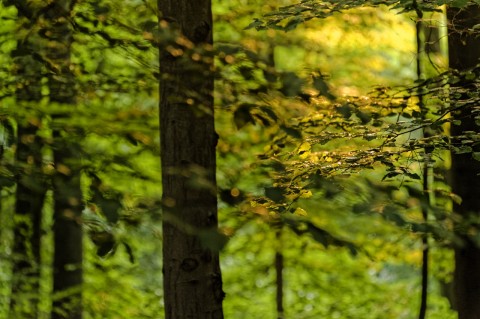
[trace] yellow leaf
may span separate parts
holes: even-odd
[[[310,143],[307,142],[303,142],[299,147],[298,153],[301,154],[301,153],[306,151],[310,151],[311,147]]]
[[[303,209],[299,207],[294,211],[295,216],[296,215],[301,216],[306,216],[308,215],[306,211]]]
[[[311,147],[310,143],[306,142],[303,142],[299,147],[298,151],[299,157],[303,159],[307,158],[310,154]]]
[[[312,192],[309,190],[302,190],[300,197],[303,198],[309,198],[313,196]]]

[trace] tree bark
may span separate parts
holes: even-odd
[[[222,301],[224,297],[218,253],[208,248],[205,242],[201,240],[201,235],[215,234],[217,230],[216,155],[217,136],[214,129],[213,100],[213,59],[209,52],[209,46],[212,42],[212,17],[210,0],[158,0],[158,8],[162,14],[160,26],[171,31],[178,31],[185,41],[176,41],[184,45],[168,45],[160,47],[160,123],[163,199],[163,254],[165,311],[166,319],[214,319],[223,318]],[[196,51],[197,55],[184,54],[188,50]],[[203,185],[196,183],[201,180]]]
[[[50,102],[57,105],[70,106],[73,110],[52,116],[54,141],[53,152],[54,163],[56,170],[53,180],[54,216],[54,227],[53,293],[54,297],[51,319],[82,319],[82,291],[83,273],[82,269],[83,253],[83,237],[81,217],[82,209],[82,194],[80,184],[80,160],[79,129],[69,122],[72,113],[76,103],[76,92],[74,78],[72,72],[70,59],[73,36],[69,21],[74,2],[70,0],[58,0],[49,4],[45,11],[44,16],[49,25],[48,39],[46,55],[51,62],[48,79],[50,94]]]
[[[462,231],[459,235],[463,240],[463,245],[455,248],[455,261],[454,284],[455,304],[459,314],[459,319],[480,319],[480,249],[467,233]],[[474,26],[480,24],[480,6],[472,5],[462,9],[448,8],[447,13],[449,32],[449,53],[450,67],[462,71],[476,66],[480,57],[480,38],[475,34],[469,32]],[[462,198],[462,204],[453,206],[456,213],[461,217],[463,221],[467,221],[473,217],[477,219],[480,214],[480,197],[478,193],[480,189],[480,162],[473,159],[471,154],[453,154],[452,159],[452,191]],[[459,136],[465,131],[480,131],[475,122],[471,107],[467,104],[460,110],[452,114],[453,118],[461,121],[461,125],[452,125],[451,132],[452,136]],[[478,229],[478,225],[470,225],[474,228]]]

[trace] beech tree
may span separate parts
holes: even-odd
[[[1,111],[0,142],[3,137],[6,152],[0,152],[1,227],[0,240],[0,281],[12,284],[13,288],[0,286],[0,317],[30,318],[34,317],[71,318],[144,318],[236,318],[261,316],[265,318],[330,317],[355,318],[414,317],[422,293],[420,318],[441,319],[457,318],[438,289],[427,289],[427,278],[434,284],[449,281],[453,272],[453,245],[457,253],[457,293],[464,303],[462,313],[475,314],[471,301],[476,298],[474,269],[478,237],[476,208],[463,185],[476,186],[474,157],[478,157],[478,128],[466,119],[478,116],[470,111],[477,106],[478,69],[473,62],[463,65],[478,23],[463,23],[464,8],[451,15],[450,34],[462,33],[450,54],[459,71],[446,71],[443,56],[425,56],[420,29],[440,18],[439,3],[465,7],[468,1],[308,0],[270,11],[284,2],[247,0],[213,2],[214,28],[210,0],[127,1],[103,0],[1,1],[0,12],[0,87]],[[442,160],[454,150],[454,194],[442,177],[448,168]],[[15,33],[5,24],[18,24],[18,17],[29,17],[23,3],[34,12]],[[41,204],[40,199],[44,179],[53,196]],[[39,213],[43,205],[45,227],[53,214],[54,225],[40,229]],[[412,54],[425,66],[415,76]],[[414,47],[413,15],[417,14],[417,51]],[[420,280],[421,250],[423,254],[423,288]],[[15,209],[20,224],[9,223]],[[159,238],[163,238],[163,263],[160,259]],[[457,199],[456,214],[452,214],[451,201]],[[220,272],[219,249],[225,258]],[[6,135],[15,136],[17,143],[6,141]],[[224,300],[223,280],[230,296]],[[157,219],[161,203],[163,224]],[[40,286],[34,283],[41,268]],[[251,22],[261,12],[270,14]],[[46,232],[40,248],[40,231]],[[217,223],[217,203],[222,219]]]
[[[203,319],[223,318],[222,301],[224,297],[218,252],[207,245],[205,238],[216,234],[217,222],[216,155],[217,135],[214,128],[213,95],[214,80],[213,59],[210,54],[212,41],[212,16],[210,0],[159,0],[158,5],[161,15],[160,27],[177,33],[176,44],[160,47],[160,127],[163,198],[163,256],[164,278],[165,318],[170,319],[196,318]]]

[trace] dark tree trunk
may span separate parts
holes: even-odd
[[[42,68],[41,64],[33,59],[31,52],[35,52],[34,35],[18,41],[17,48],[12,53],[14,63],[13,67],[17,82],[16,97],[17,105],[20,110],[17,119],[17,139],[16,148],[17,186],[15,196],[15,205],[14,228],[12,292],[10,306],[10,317],[15,318],[37,318],[38,314],[40,269],[41,225],[43,204],[47,187],[42,172],[42,143],[37,134],[41,124],[41,116],[36,113],[34,109],[41,99],[41,83],[40,83]],[[19,12],[18,19],[22,24],[31,14],[23,1],[17,1],[15,4]]]
[[[425,319],[428,306],[428,285],[429,283],[428,278],[429,250],[428,235],[424,234],[422,237],[422,269],[421,273],[422,277],[421,282],[421,293],[420,306],[418,318],[421,319]],[[421,80],[423,77],[423,55],[426,44],[422,39],[424,29],[423,18],[423,13],[419,10],[417,11],[416,28],[416,43],[417,47],[416,54],[416,66],[417,80]],[[430,151],[425,148],[425,154],[423,170],[423,183],[422,187],[427,201],[429,203],[428,187],[429,171],[429,165]],[[419,87],[418,94],[418,107],[420,108],[423,118],[426,116],[427,112],[424,101],[424,97]],[[422,207],[422,217],[424,222],[428,223],[428,207]],[[423,132],[424,137],[428,137],[428,133],[425,129]]]
[[[14,256],[12,290],[10,313],[12,317],[25,318],[38,318],[38,304],[40,295],[39,286],[41,257],[40,259],[42,212],[46,190],[41,173],[41,144],[37,141],[36,134],[37,128],[33,125],[18,126],[18,137],[16,163],[20,168],[16,192],[15,217],[13,255]],[[33,163],[28,163],[29,159],[33,159]]]
[[[171,30],[175,29],[192,42],[193,49],[205,48],[200,53],[202,58],[190,59],[191,55],[181,55],[181,51],[166,47],[160,47],[160,120],[163,198],[163,245],[164,291],[166,319],[212,319],[223,318],[222,301],[224,297],[218,253],[209,249],[201,239],[201,234],[213,234],[217,228],[216,161],[216,146],[217,136],[214,130],[213,101],[213,61],[207,45],[212,43],[212,17],[210,0],[158,0],[158,8],[163,15],[160,26]],[[195,178],[203,179],[203,186],[195,183]],[[188,43],[180,49],[187,51],[191,47]]]
[[[459,314],[459,319],[480,319],[480,248],[469,237],[465,231],[458,234],[463,240],[463,245],[455,248],[455,263],[454,284],[455,304]],[[470,32],[474,26],[480,24],[480,6],[473,5],[461,10],[449,8],[447,12],[447,16],[449,23],[449,53],[450,67],[454,69],[463,70],[474,67],[479,62],[480,54],[480,39],[477,35]],[[480,198],[479,194],[480,186],[480,162],[473,159],[471,154],[453,154],[452,159],[452,191],[462,197],[462,205],[454,205],[455,213],[459,214],[463,221],[468,221],[473,215],[477,220],[480,213]],[[465,131],[472,131],[479,132],[479,127],[475,124],[472,107],[467,104],[460,110],[453,114],[454,119],[461,120],[461,125],[452,125],[451,133],[454,137],[460,135]],[[478,230],[479,225],[471,225]]]
[[[82,209],[82,196],[80,184],[80,159],[79,129],[69,122],[72,113],[76,103],[76,90],[70,60],[72,39],[72,32],[69,20],[74,1],[68,0],[58,0],[50,4],[44,15],[49,24],[47,57],[52,63],[48,80],[50,91],[50,102],[56,104],[72,107],[71,111],[53,116],[53,134],[54,140],[53,155],[56,172],[53,178],[54,202],[54,227],[53,297],[52,319],[82,319],[82,290],[83,274],[82,270],[83,252],[81,215]]]

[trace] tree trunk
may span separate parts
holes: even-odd
[[[274,265],[275,263],[276,283],[276,301],[277,319],[285,319],[284,312],[284,280],[283,276],[284,266],[284,256],[282,252],[282,228],[276,230],[276,242],[277,248],[276,246]]]
[[[42,68],[41,64],[33,59],[31,52],[35,52],[34,36],[32,35],[27,39],[19,39],[16,50],[12,52],[14,64],[13,68],[17,83],[16,98],[20,110],[17,120],[16,164],[17,170],[17,186],[15,194],[15,205],[14,228],[12,292],[10,306],[10,317],[15,318],[37,318],[38,314],[40,269],[41,225],[43,204],[47,187],[42,172],[42,143],[36,134],[41,124],[41,116],[36,114],[34,109],[41,99],[41,76]],[[18,10],[18,18],[20,22],[32,15],[22,0],[15,3]],[[26,106],[34,110],[25,110]]]
[[[480,249],[464,231],[458,235],[463,239],[463,245],[455,248],[455,263],[454,284],[455,302],[459,315],[459,319],[480,319]],[[480,38],[475,34],[469,32],[474,26],[480,24],[480,6],[473,5],[461,10],[450,7],[447,11],[447,16],[449,23],[449,53],[450,67],[454,69],[463,70],[474,67],[479,62],[480,54]],[[459,214],[464,221],[468,221],[473,215],[477,220],[480,213],[480,199],[478,192],[480,188],[480,162],[473,159],[471,154],[453,154],[452,159],[452,191],[463,199],[461,205],[454,205],[455,213]],[[475,123],[471,108],[467,105],[453,114],[453,118],[461,121],[461,125],[452,125],[451,133],[454,137],[460,135],[465,131],[479,131],[479,127]],[[478,225],[471,225],[475,227],[478,229]]]
[[[53,290],[54,298],[51,319],[82,319],[82,291],[83,273],[82,269],[83,253],[81,211],[82,213],[82,195],[80,185],[80,159],[79,129],[69,122],[76,103],[76,90],[70,62],[71,46],[73,40],[71,26],[68,20],[75,1],[67,0],[58,0],[50,4],[44,15],[49,24],[47,57],[51,63],[48,81],[50,92],[50,102],[57,105],[70,106],[72,110],[52,116],[54,141],[53,155],[56,172],[53,178],[54,218],[54,250],[53,273]]]
[[[207,319],[223,318],[222,301],[224,297],[218,253],[208,248],[205,241],[201,241],[201,235],[208,235],[216,234],[217,224],[216,163],[215,151],[217,136],[214,130],[213,99],[213,59],[208,52],[208,44],[212,44],[212,17],[210,0],[158,0],[158,7],[163,16],[160,25],[171,30],[175,27],[191,44],[179,40],[186,46],[174,48],[173,45],[160,48],[160,123],[163,197],[163,254],[165,311],[166,319],[182,319],[186,318]],[[189,50],[188,46],[202,55],[182,55],[183,51]]]
[[[10,316],[17,318],[38,318],[38,313],[40,270],[41,260],[40,256],[41,240],[41,220],[46,188],[40,171],[41,167],[41,146],[35,137],[37,129],[34,125],[27,124],[27,126],[18,126],[17,163],[21,168],[18,178],[16,193],[14,237],[13,254],[14,258],[11,302],[10,307]],[[29,159],[33,159],[34,163],[28,163]]]

